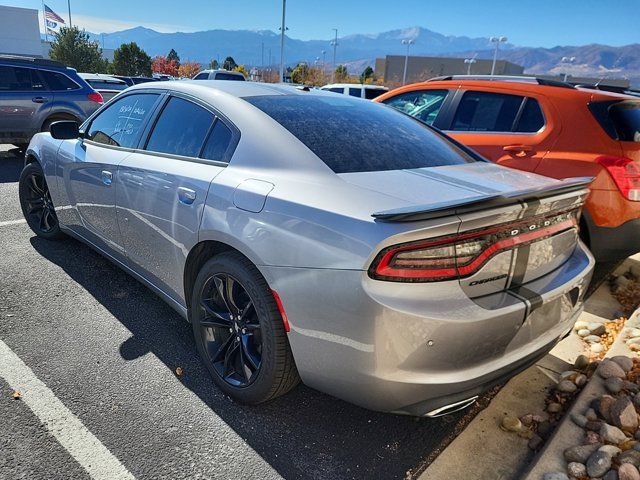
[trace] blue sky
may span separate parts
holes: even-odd
[[[445,1],[421,0],[390,1],[386,0],[287,0],[287,23],[289,37],[303,39],[323,39],[331,37],[333,28],[338,28],[340,36],[356,33],[376,33],[398,28],[421,26],[444,34],[465,35],[475,37],[505,34],[514,45],[551,47],[558,45],[576,45],[599,43],[617,46],[632,43],[640,43],[640,0],[449,0]],[[96,33],[110,32],[141,25],[161,31],[192,31],[212,29],[267,29],[278,31],[282,5],[280,0],[71,0],[72,18],[78,25]],[[0,0],[1,4],[41,9],[41,0]],[[63,17],[67,18],[67,0],[45,0],[46,4]]]

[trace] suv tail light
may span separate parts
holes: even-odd
[[[102,96],[99,92],[92,92],[87,95],[88,99],[91,101],[99,103],[104,103],[104,100]]]
[[[380,252],[369,269],[369,274],[373,279],[402,282],[424,282],[450,280],[467,277],[475,273],[494,256],[501,252],[538,241],[577,227],[579,210],[572,210],[547,216],[506,224],[453,236],[443,237],[427,241],[415,242],[391,246]]]
[[[595,160],[606,169],[614,181],[617,187],[625,198],[632,201],[640,201],[640,164],[626,157],[619,157],[601,156]]]

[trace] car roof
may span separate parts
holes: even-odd
[[[361,84],[353,83],[334,83],[332,84],[328,84],[321,87],[321,89],[326,88],[338,88],[349,87],[354,88],[356,87],[368,89],[379,89],[388,90],[388,88],[384,86],[378,85]]]
[[[71,68],[60,62],[48,59],[43,58],[33,57],[14,55],[0,55],[0,62],[5,63],[19,64],[28,65],[32,65],[38,67],[56,68],[63,70],[75,70]]]
[[[115,83],[127,83],[122,80],[113,76],[108,75],[104,74],[90,73],[85,73],[79,72],[78,75],[82,78],[86,80],[101,80],[106,82]]]
[[[208,73],[218,73],[216,72],[229,73],[238,75],[242,75],[244,76],[241,72],[223,69],[205,69],[200,72],[201,73],[205,72]]]
[[[205,96],[223,93],[240,98],[257,96],[278,95],[296,95],[300,94],[313,95],[326,95],[330,93],[304,87],[281,84],[274,84],[254,82],[231,82],[223,80],[203,80],[199,81],[183,80],[168,82],[157,82],[140,84],[130,87],[129,91],[144,89],[171,90],[197,96],[203,95]]]

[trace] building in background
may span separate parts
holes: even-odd
[[[470,73],[476,75],[486,75],[491,74],[492,60],[475,59],[475,62],[469,65],[464,58],[418,56],[409,56],[407,60],[407,83],[413,83],[444,75],[464,75],[468,73],[470,68]],[[397,83],[402,82],[405,63],[405,55],[387,55],[385,58],[376,58],[374,71],[377,78],[384,78],[385,83]],[[495,75],[521,75],[524,71],[524,67],[504,60],[496,61]]]
[[[43,57],[43,48],[40,33],[40,27],[38,13],[39,10],[7,6],[0,6],[0,54],[6,54],[39,57]]]

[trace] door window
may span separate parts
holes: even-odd
[[[349,95],[351,96],[360,98],[361,96],[361,89],[359,88],[349,88]]]
[[[209,74],[207,72],[203,72],[198,74],[192,79],[195,80],[206,80],[209,78]]]
[[[0,91],[31,91],[32,89],[31,69],[7,66],[0,66]]]
[[[537,132],[543,128],[545,124],[544,117],[540,106],[537,100],[528,96],[526,102],[516,126],[515,131],[525,133],[533,133]]]
[[[120,98],[99,114],[91,123],[86,134],[86,138],[95,142],[110,145],[131,148],[136,147],[145,124],[151,112],[152,108],[159,96],[158,94],[134,94]]]
[[[50,90],[55,91],[66,91],[75,90],[80,88],[78,84],[65,75],[61,73],[44,70],[40,70],[40,74],[44,79]]]
[[[468,91],[463,96],[456,113],[451,130],[458,131],[509,132],[513,131],[515,121],[524,97],[519,96],[493,93]]]
[[[164,108],[155,125],[147,143],[146,150],[157,152],[193,157],[198,157],[214,119],[214,115],[205,109],[189,101],[176,97],[172,97]]]
[[[217,120],[215,125],[208,138],[203,151],[201,157],[206,159],[220,161],[227,161],[225,154],[228,149],[232,139],[232,132],[222,121]]]
[[[448,90],[419,90],[400,94],[382,102],[429,125],[433,124],[448,94]]]

